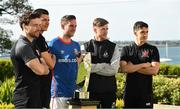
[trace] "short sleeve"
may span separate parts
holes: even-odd
[[[48,43],[49,51],[51,54],[55,54],[55,51],[53,47],[54,45],[54,41],[51,41]]]
[[[160,62],[160,58],[158,49],[156,48],[158,47],[154,47],[153,50],[152,57],[152,61],[159,62]]]
[[[127,47],[123,47],[121,51],[120,61],[124,61],[128,62],[129,60],[128,51]]]
[[[21,57],[24,62],[26,63],[35,58],[37,58],[37,57],[34,52],[31,46],[29,45],[26,45],[22,46],[19,50],[18,48],[18,53]]]

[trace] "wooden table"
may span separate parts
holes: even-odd
[[[73,100],[68,100],[68,109],[97,109],[97,105],[99,104],[99,101],[89,100],[75,100],[71,99]]]

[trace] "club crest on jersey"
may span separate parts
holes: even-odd
[[[109,56],[108,52],[106,50],[103,55],[104,58],[108,58]]]
[[[64,50],[61,50],[60,53],[63,54],[64,54]]]
[[[142,56],[141,57],[145,58],[149,58],[149,51],[148,50],[144,50],[142,53]]]

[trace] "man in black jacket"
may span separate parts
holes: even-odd
[[[87,52],[91,52],[91,59],[92,65],[88,90],[90,93],[90,99],[96,100],[100,101],[100,107],[103,108],[111,108],[113,103],[115,103],[116,99],[116,90],[117,88],[115,74],[118,72],[120,55],[119,50],[116,44],[108,40],[107,36],[108,32],[108,21],[102,18],[96,18],[93,23],[93,28],[95,35],[94,39],[92,39],[84,44],[84,50]]]

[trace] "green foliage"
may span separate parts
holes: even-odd
[[[158,74],[163,75],[168,75],[168,72],[170,65],[165,64],[161,64],[160,67]]]
[[[3,103],[8,103],[6,104],[12,103],[13,98],[14,84],[14,78],[9,78],[11,79],[5,79],[5,81],[1,84],[0,89],[0,104]]]
[[[2,59],[4,60],[0,60],[0,81],[3,82],[5,78],[10,78],[14,75],[13,72],[13,67],[11,62],[10,59]]]
[[[175,65],[170,67],[169,68],[169,72],[168,70],[169,75],[176,75],[180,76],[180,66]]]
[[[4,46],[3,47],[3,48],[8,49],[10,49],[12,45],[12,43],[10,39],[10,36],[14,35],[12,33],[12,31],[9,31],[4,29],[0,27],[0,45]]]
[[[20,13],[24,13],[23,12],[28,10],[32,10],[32,7],[28,4],[28,0],[2,0],[4,1],[0,0],[0,16],[4,15],[2,14],[16,15]]]
[[[122,73],[117,73],[116,76],[117,82],[116,80],[117,84],[117,90],[116,94],[118,99],[122,99],[123,98],[123,94],[125,82],[125,75],[121,74]]]
[[[12,103],[8,104],[7,103],[3,103],[1,104],[0,105],[0,109],[14,109],[15,108],[13,104]]]
[[[165,64],[161,64],[160,67],[158,74],[161,75],[175,75],[180,76],[180,65],[171,65]]]
[[[170,104],[174,104],[179,105],[180,103],[180,78],[169,78],[161,76],[155,76],[153,79],[153,83],[154,99],[154,103]]]

